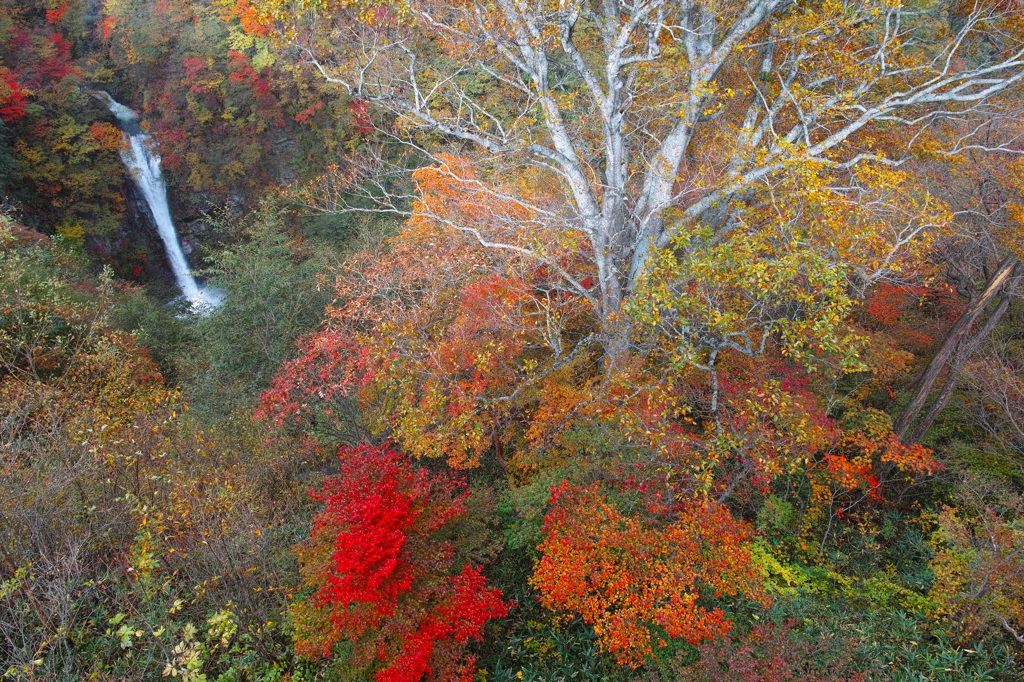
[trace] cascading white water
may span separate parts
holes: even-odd
[[[123,133],[127,139],[127,144],[122,148],[121,157],[150,208],[162,240],[177,284],[195,309],[208,309],[217,307],[222,302],[222,294],[214,288],[200,287],[193,276],[181,247],[169,208],[166,186],[161,173],[161,159],[155,148],[155,141],[139,127],[139,118],[132,109],[117,102],[107,92],[99,91],[92,94],[105,103],[108,108],[122,124]]]

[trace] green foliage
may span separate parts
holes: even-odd
[[[897,610],[885,610],[858,612],[844,609],[842,605],[822,603],[811,607],[797,606],[796,610],[813,629],[820,629],[835,636],[852,636],[857,645],[853,667],[879,677],[890,676],[894,680],[941,680],[945,682],[960,680],[1018,680],[1013,650],[1001,643],[990,645],[981,644],[968,650],[957,646],[946,638],[935,635],[926,619]]]
[[[91,296],[71,284],[85,275],[81,259],[61,246],[49,248],[35,244],[48,244],[48,240],[41,234],[20,226],[7,213],[0,213],[0,342],[0,376],[27,377],[40,380],[65,371],[67,359],[89,342],[92,322],[105,312],[105,307],[110,303],[109,288],[100,291],[101,296]]]
[[[502,634],[503,649],[482,679],[497,682],[515,682],[519,680],[526,682],[566,682],[578,680],[584,682],[615,682],[628,680],[628,675],[624,669],[616,665],[609,655],[601,653],[593,629],[576,619],[562,624],[547,615],[537,614],[538,620],[518,618],[516,624]]]
[[[535,557],[537,547],[543,539],[542,526],[553,486],[570,477],[572,472],[562,468],[553,468],[535,476],[525,485],[505,491],[500,500],[498,510],[503,515],[504,539],[506,552]]]
[[[184,311],[172,305],[158,302],[142,288],[130,288],[119,298],[113,312],[114,323],[120,328],[136,335],[140,342],[150,350],[151,357],[157,364],[161,372],[169,381],[178,382],[183,379],[182,358],[187,357],[199,341],[194,326],[189,324]]]
[[[318,324],[329,297],[318,285],[317,276],[331,252],[322,248],[316,253],[293,238],[285,231],[282,208],[265,201],[258,210],[234,225],[222,224],[235,238],[232,245],[212,256],[211,284],[224,292],[224,303],[209,316],[196,320],[194,328],[200,352],[193,346],[182,347],[182,362],[189,365],[186,386],[197,408],[221,418],[247,406],[251,409],[260,393],[268,386],[280,363],[296,354],[295,341]]]
[[[303,492],[319,459],[253,424],[237,424],[229,434],[209,431],[188,417],[188,406],[162,377],[135,336],[115,326],[123,305],[108,273],[93,279],[74,256],[5,217],[0,223],[0,432],[4,445],[4,476],[0,478],[0,645],[4,651],[3,670],[14,679],[159,680],[168,666],[197,680],[273,679],[297,668],[281,622],[295,561],[288,552],[308,512]]]

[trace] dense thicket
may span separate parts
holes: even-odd
[[[0,663],[11,679],[190,680],[746,680],[1024,680],[1024,379],[1024,10],[1018,2],[803,0],[589,2],[268,0],[0,0],[0,357]],[[124,137],[92,92],[102,88],[134,108],[159,147],[176,217],[202,278],[225,294],[219,308],[195,310],[173,296],[119,157]]]

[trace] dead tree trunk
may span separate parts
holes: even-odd
[[[932,404],[911,431],[907,441],[915,443],[920,441],[948,403],[959,381],[961,372],[965,363],[978,347],[992,332],[1004,316],[1012,300],[1011,296],[1004,292],[995,308],[979,331],[963,341],[958,348],[949,366],[945,382]]]
[[[917,442],[938,415],[949,399],[958,379],[959,367],[967,357],[994,328],[1009,304],[1009,296],[1004,298],[975,335],[969,335],[977,320],[1011,279],[1018,262],[1012,255],[1004,258],[986,284],[984,291],[969,306],[948,332],[942,344],[916,385],[910,401],[899,416],[894,425],[894,432],[905,442]],[[924,408],[936,382],[948,365],[950,374],[939,398],[915,429],[911,428]]]

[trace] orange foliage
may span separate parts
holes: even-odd
[[[529,441],[541,442],[551,435],[531,417],[550,418],[549,428],[560,428],[559,414],[536,408],[537,394],[522,389],[542,382],[587,380],[572,379],[565,357],[572,351],[567,338],[585,338],[592,321],[578,298],[562,290],[549,269],[514,252],[485,249],[472,237],[438,223],[447,220],[471,226],[526,210],[519,206],[503,205],[481,187],[457,158],[443,168],[421,169],[414,174],[424,198],[400,233],[374,249],[361,252],[339,269],[334,283],[339,305],[329,310],[326,327],[303,342],[300,358],[286,364],[263,399],[260,414],[281,422],[303,417],[319,404],[339,399],[352,399],[366,409],[372,431],[399,438],[413,456],[443,456],[455,467],[473,467],[487,450],[523,436],[519,431],[505,429],[513,422],[525,424]],[[567,390],[562,397],[581,402],[585,392]],[[560,404],[561,416],[573,405]]]
[[[732,626],[721,609],[701,606],[700,598],[746,595],[767,603],[745,545],[752,533],[747,525],[733,518],[725,507],[706,499],[690,499],[681,504],[670,521],[645,523],[636,517],[623,514],[595,485],[581,489],[564,483],[553,490],[552,509],[545,521],[546,538],[538,549],[543,554],[532,579],[545,607],[574,613],[593,624],[601,645],[621,663],[636,667],[652,654],[655,643],[666,645],[658,633],[695,643],[725,634]]]
[[[116,152],[120,150],[123,143],[121,131],[111,124],[106,122],[93,122],[88,128],[90,134],[104,151]]]
[[[53,24],[58,24],[63,18],[69,8],[69,3],[66,3],[55,9],[50,9],[46,10],[46,18],[48,23]]]
[[[914,353],[928,352],[936,342],[936,335],[941,334],[942,328],[951,325],[963,311],[963,304],[951,287],[898,286],[882,283],[871,291],[865,303],[864,310],[868,327],[883,336],[878,341]]]
[[[113,16],[106,16],[102,22],[102,40],[105,42],[109,42],[114,34],[116,23],[116,18]]]
[[[270,31],[265,21],[247,0],[236,0],[231,13],[239,19],[242,28],[244,32],[259,37],[265,37],[269,35]]]
[[[945,506],[938,515],[938,526],[932,538],[935,555],[931,563],[935,578],[930,594],[934,615],[943,620],[949,632],[963,642],[972,642],[996,629],[1009,634],[1019,643],[1024,644],[1024,530],[1020,522],[1024,510],[1024,498],[1007,486],[978,478],[969,478],[965,483],[958,508]]]

